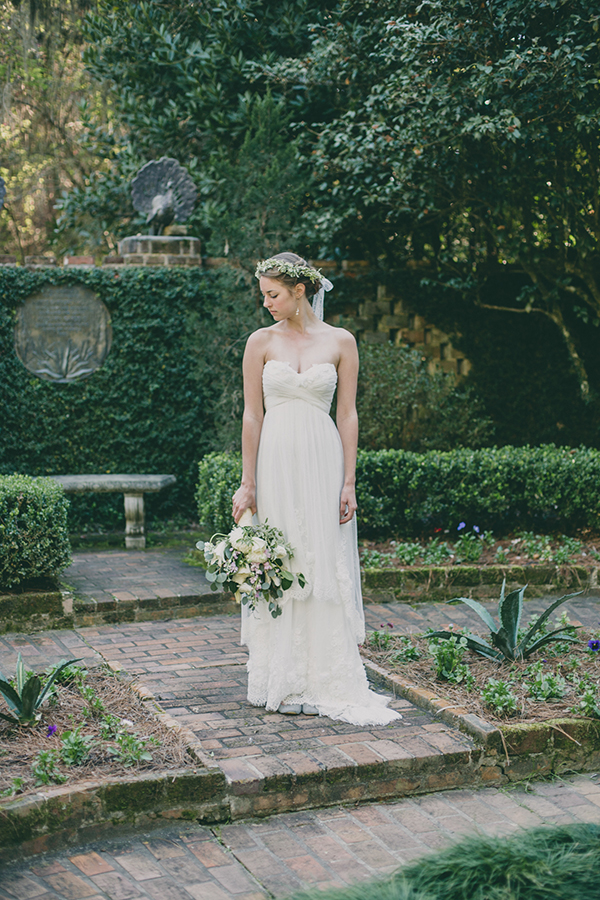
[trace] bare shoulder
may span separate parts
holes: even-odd
[[[343,328],[335,328],[340,356],[345,355],[354,355],[357,351],[356,339],[352,333]]]
[[[266,351],[270,338],[270,327],[265,327],[253,332],[249,337],[246,344],[246,351],[253,354],[257,354]]]

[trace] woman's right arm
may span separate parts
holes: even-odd
[[[241,485],[233,496],[232,510],[234,519],[237,523],[247,507],[256,513],[256,486],[255,477],[257,453],[264,414],[262,388],[262,373],[264,365],[266,338],[262,330],[252,334],[248,340],[243,359],[244,394],[244,407],[242,433],[242,452],[243,468]]]

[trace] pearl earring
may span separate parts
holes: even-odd
[[[297,307],[295,314],[297,317],[299,314],[299,307]]]

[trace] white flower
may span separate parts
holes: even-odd
[[[224,555],[227,544],[226,540],[222,540],[214,547],[212,553],[219,561],[222,565],[225,561],[225,555]]]
[[[283,560],[287,554],[285,546],[279,543],[274,550],[274,554],[275,558],[281,559]]]
[[[252,587],[248,584],[241,584],[237,591],[235,592],[234,596],[237,603],[241,603],[243,595],[252,591]]]
[[[247,552],[251,544],[251,543],[248,537],[244,535],[243,528],[238,526],[232,530],[229,536],[229,540],[233,548],[241,552]]]
[[[247,566],[241,566],[233,576],[231,580],[238,584],[243,584],[251,574],[251,569]]]
[[[252,540],[251,548],[247,555],[248,562],[257,563],[264,562],[268,558],[267,553],[267,546],[266,541],[255,536]]]

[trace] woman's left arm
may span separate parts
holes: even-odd
[[[352,519],[357,508],[355,489],[355,476],[358,435],[358,420],[356,408],[356,395],[359,361],[355,338],[348,332],[340,333],[340,358],[338,366],[338,377],[336,422],[342,443],[344,459],[344,482],[340,497],[340,524],[344,524]]]

